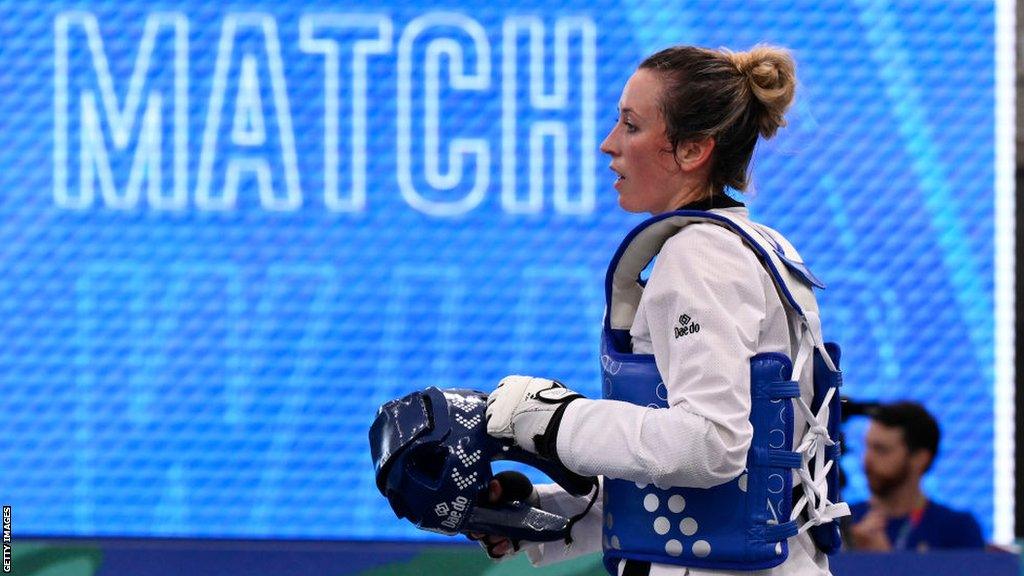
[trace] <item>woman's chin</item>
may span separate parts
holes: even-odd
[[[630,207],[632,203],[630,196],[623,191],[617,182],[615,188],[618,194],[617,199],[619,205],[623,210],[630,211]]]
[[[620,192],[618,199],[619,206],[628,213],[640,213],[649,211],[643,207],[638,205],[633,198],[623,194]]]

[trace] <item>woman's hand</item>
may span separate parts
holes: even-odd
[[[584,396],[568,389],[558,381],[548,379],[514,375],[503,378],[494,391],[488,396],[486,413],[487,421],[487,432],[493,437],[513,439],[516,445],[523,449],[546,458],[557,458],[555,451],[558,427],[566,407],[570,402]]]

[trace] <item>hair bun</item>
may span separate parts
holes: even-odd
[[[794,100],[796,79],[794,60],[787,50],[773,46],[759,45],[746,52],[726,52],[728,57],[740,72],[746,76],[753,96],[761,103],[763,111],[758,121],[759,133],[766,138],[772,137],[779,128],[786,125],[785,113]]]

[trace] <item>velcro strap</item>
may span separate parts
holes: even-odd
[[[796,398],[800,396],[800,392],[799,383],[794,381],[778,381],[776,382],[772,382],[769,389],[769,396],[773,399],[792,398]]]
[[[802,465],[802,455],[798,452],[776,449],[768,449],[755,447],[751,449],[749,455],[752,465],[763,467],[777,467],[799,469]]]
[[[802,455],[798,452],[770,449],[768,451],[768,465],[773,467],[796,468],[800,468],[802,464]]]
[[[841,448],[840,444],[837,440],[833,445],[825,447],[825,452],[827,460],[838,460],[841,456]]]
[[[765,530],[765,540],[769,542],[778,542],[789,538],[798,534],[799,528],[796,520],[792,520],[781,524],[767,526]]]

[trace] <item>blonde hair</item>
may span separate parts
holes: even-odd
[[[688,46],[679,46],[666,49],[650,56],[639,67],[657,72],[662,77],[663,87],[660,103],[672,152],[685,142],[713,138],[715,143],[709,184],[712,192],[721,192],[726,186],[742,192],[749,184],[748,168],[758,137],[771,138],[786,124],[785,113],[794,100],[796,82],[795,63],[789,52],[782,48],[760,45],[746,52],[735,52],[725,49],[717,50]]]
[[[736,67],[739,72],[747,77],[748,85],[753,95],[763,107],[763,113],[758,123],[759,131],[763,138],[772,138],[779,128],[786,125],[785,114],[794,99],[796,82],[795,63],[789,52],[781,48],[760,45],[747,52],[734,52],[723,50],[724,54]]]

